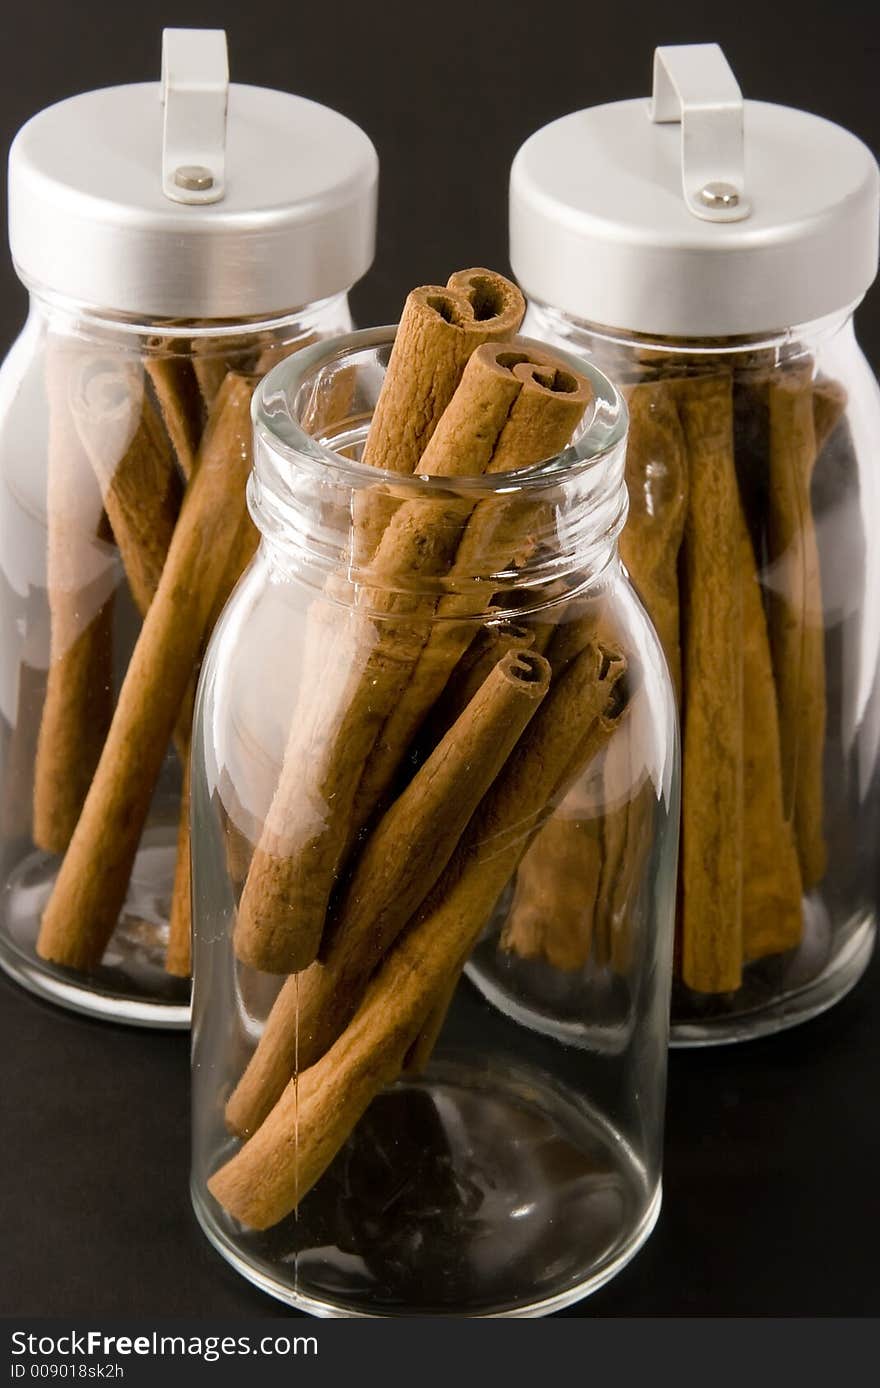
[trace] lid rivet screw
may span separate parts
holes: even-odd
[[[174,175],[174,183],[183,190],[195,192],[205,192],[213,187],[214,179],[211,170],[206,167],[197,165],[186,165],[176,168]]]
[[[731,184],[720,182],[710,182],[701,189],[699,196],[702,203],[709,208],[734,208],[739,204],[740,196],[736,187]]]

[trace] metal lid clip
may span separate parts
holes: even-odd
[[[681,147],[682,188],[686,205],[692,214],[704,221],[729,222],[745,219],[752,210],[744,189],[743,101],[740,88],[721,48],[716,43],[658,47],[654,54],[653,97],[649,105],[649,116],[654,123],[680,123],[682,128]]]
[[[204,204],[222,201],[225,191],[226,123],[229,79],[226,37],[224,30],[164,29],[163,34],[161,93],[164,109],[162,180],[164,195],[177,203]]]

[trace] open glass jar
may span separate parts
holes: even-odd
[[[351,326],[346,291],[370,263],[377,163],[368,138],[340,115],[286,94],[227,85],[222,34],[172,30],[166,37],[164,108],[158,83],[88,92],[39,114],[19,132],[10,155],[10,239],[17,272],[31,294],[29,318],[0,373],[0,967],[29,989],[79,1011],[139,1024],[183,1027],[189,1020],[190,893],[187,775],[197,667],[215,618],[257,545],[244,500],[251,448],[250,401],[257,379],[282,356]],[[193,71],[197,97],[229,119],[192,123],[191,163],[174,168],[178,123]],[[302,136],[312,140],[304,166],[290,162],[290,147]]]
[[[249,502],[263,542],[213,635],[200,680],[193,762],[194,981],[192,1196],[208,1238],[243,1275],[281,1299],[319,1314],[536,1315],[585,1295],[615,1273],[646,1239],[658,1212],[677,833],[678,771],[674,703],[659,643],[618,561],[617,538],[624,516],[625,406],[606,378],[587,366],[595,398],[570,449],[530,470],[470,478],[399,477],[358,462],[394,337],[381,328],[310,348],[276,367],[255,397],[255,459]],[[350,825],[313,965],[281,977],[242,960],[267,862],[264,836],[271,827],[274,861],[302,863],[286,880],[300,905],[309,898],[311,834],[332,814],[328,776],[312,771],[342,727],[359,772]],[[358,517],[371,503],[441,527],[495,522],[527,509],[534,543],[501,571],[468,570],[381,587],[355,559]],[[375,768],[394,741],[390,729],[427,671],[431,688],[385,792],[374,799]],[[392,657],[406,674],[395,698],[385,677]]]
[[[877,724],[880,713],[879,573],[871,539],[880,506],[875,461],[880,435],[880,391],[854,336],[852,311],[877,272],[878,176],[872,153],[848,132],[805,113],[743,100],[716,45],[657,50],[653,102],[621,102],[563,118],[534,135],[518,153],[511,176],[511,259],[530,301],[526,330],[592,360],[621,386],[631,413],[626,476],[632,508],[620,545],[624,563],[659,632],[679,698],[683,734],[682,843],[672,1037],[683,1044],[707,1044],[775,1031],[824,1010],[858,981],[875,939],[880,805]],[[575,149],[595,171],[590,186],[570,177]]]

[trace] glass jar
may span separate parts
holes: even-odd
[[[275,368],[258,389],[250,511],[263,535],[258,553],[220,620],[202,668],[194,745],[193,1205],[209,1240],[241,1274],[280,1299],[320,1315],[538,1315],[590,1292],[621,1268],[647,1237],[658,1214],[677,829],[678,770],[674,704],[659,644],[617,558],[617,538],[627,507],[623,479],[625,408],[611,383],[587,365],[595,398],[572,446],[534,469],[471,478],[401,477],[358,462],[394,336],[380,328],[309,349]],[[237,956],[244,890],[253,916],[252,866],[281,784],[294,789],[284,826],[320,824],[333,808],[309,768],[342,727],[363,770],[315,964],[285,977],[256,969]],[[373,495],[435,525],[528,514],[532,543],[500,571],[456,564],[454,574],[375,586],[353,559],[357,518]],[[372,693],[343,721],[354,671],[380,669],[390,650],[406,663],[402,705],[425,670],[443,670],[379,803],[362,793],[390,738],[397,702]],[[308,891],[308,859],[295,891]]]
[[[880,438],[880,391],[855,339],[852,312],[876,271],[878,182],[874,157],[852,135],[813,116],[742,99],[719,49],[701,45],[658,50],[653,107],[627,101],[565,118],[532,137],[518,154],[511,180],[512,265],[530,296],[527,331],[590,359],[618,383],[631,411],[626,475],[632,508],[620,545],[624,565],[658,629],[679,698],[682,727],[682,829],[672,1041],[696,1046],[771,1033],[817,1014],[853,987],[868,963],[875,938],[880,804],[877,723],[880,706],[880,640],[875,612],[879,577],[869,541],[879,502],[873,461]],[[600,133],[609,152],[608,176],[584,193],[558,180],[566,151]],[[679,118],[697,133],[705,116],[705,159],[726,177],[727,199],[695,196],[694,149],[675,124]],[[700,104],[710,90],[739,118],[724,141]],[[635,205],[631,188],[656,177],[651,197]],[[558,202],[550,212],[537,199],[550,180]],[[617,154],[628,131],[634,155],[624,169]],[[743,115],[749,179],[741,177]],[[679,102],[667,109],[670,80]]]
[[[277,357],[351,325],[346,295],[261,323],[121,323],[33,294],[27,324],[0,372],[0,611],[3,733],[0,856],[3,889],[0,964],[29,989],[78,1010],[140,1024],[186,1026],[189,1014],[189,846],[180,804],[195,672],[211,624],[257,544],[245,508],[243,475],[225,521],[228,563],[218,566],[209,612],[194,600],[193,577],[177,600],[190,623],[204,623],[182,663],[166,645],[155,652],[155,671],[174,729],[149,756],[142,739],[157,736],[155,721],[142,706],[116,725],[113,763],[101,760],[146,615],[158,587],[214,401],[226,399],[228,463],[250,442],[249,397],[260,372]],[[101,815],[74,849],[59,888],[56,883],[95,778]]]
[[[287,94],[227,85],[225,39],[218,31],[165,31],[165,81],[84,93],[38,114],[18,133],[10,155],[10,242],[16,269],[31,295],[27,322],[0,372],[0,938],[0,966],[24,987],[75,1010],[134,1024],[186,1026],[189,1019],[190,927],[188,769],[195,684],[201,655],[222,605],[257,546],[244,498],[251,448],[250,401],[256,382],[280,357],[351,326],[346,290],[370,264],[377,160],[368,138],[342,116]],[[311,141],[303,161],[289,159],[300,138]]]

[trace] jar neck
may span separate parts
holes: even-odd
[[[155,317],[134,318],[76,303],[45,289],[28,285],[32,312],[38,316],[48,331],[63,337],[73,337],[107,346],[117,343],[124,348],[135,346],[142,352],[159,344],[172,350],[186,351],[188,343],[207,343],[233,347],[242,339],[267,337],[279,342],[290,343],[350,327],[347,292],[271,315],[233,319],[191,319]]]
[[[597,580],[613,563],[628,504],[624,475],[626,410],[618,391],[594,368],[588,366],[594,397],[569,447],[555,457],[519,471],[460,477],[401,476],[364,465],[360,459],[394,337],[393,330],[379,329],[313,347],[284,361],[264,379],[255,398],[255,458],[248,494],[251,513],[264,538],[264,552],[270,564],[331,592],[337,601],[369,607],[374,594],[378,611],[407,610],[410,600],[460,598],[452,607],[475,616],[494,610],[541,605],[565,590]],[[396,535],[430,534],[427,563],[397,562]],[[382,516],[382,538],[375,553],[362,554],[362,517]],[[328,402],[337,417],[314,418],[322,402]],[[388,603],[388,594],[400,594],[400,602]]]
[[[684,360],[698,358],[708,363],[755,353],[777,366],[814,352],[839,335],[853,334],[853,316],[856,304],[821,318],[775,331],[716,338],[693,338],[629,331],[580,319],[560,308],[533,301],[529,303],[527,326],[537,336],[568,344],[571,349],[603,363],[616,356],[638,356],[641,362],[649,366],[653,352],[666,361],[678,355]]]

